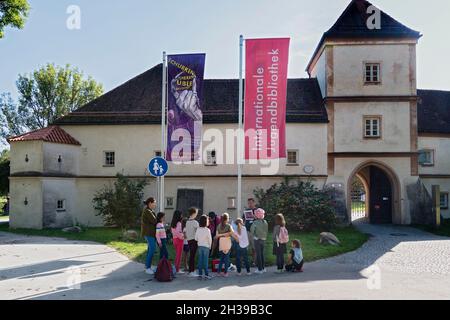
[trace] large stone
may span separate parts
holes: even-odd
[[[341,244],[338,238],[333,234],[329,232],[323,232],[321,233],[320,234],[320,238],[319,240],[320,244],[329,244],[337,246]]]
[[[138,233],[134,230],[128,230],[124,232],[123,237],[125,240],[130,241],[136,241],[138,238]]]
[[[72,233],[78,233],[82,232],[82,229],[80,227],[76,226],[71,226],[73,227],[67,227],[62,229],[63,232]]]

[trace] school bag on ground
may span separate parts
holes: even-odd
[[[173,280],[173,276],[171,263],[164,257],[159,261],[155,275],[155,277],[158,281],[163,282],[169,282]]]
[[[289,236],[287,228],[282,226],[280,229],[278,237],[278,242],[281,244],[285,244],[289,242]]]

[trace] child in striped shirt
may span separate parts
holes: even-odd
[[[168,258],[167,243],[167,238],[164,221],[165,219],[165,213],[160,211],[157,215],[156,234],[156,238],[158,245],[160,249],[160,258],[161,260],[164,256],[167,260]]]

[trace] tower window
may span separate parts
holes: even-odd
[[[377,116],[367,116],[365,117],[364,118],[364,137],[367,138],[381,138],[381,117]]]
[[[367,84],[378,84],[381,82],[381,78],[380,71],[381,73],[380,63],[365,63],[365,74],[364,76],[366,85]]]

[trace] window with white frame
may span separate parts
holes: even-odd
[[[365,63],[365,83],[368,84],[378,84],[381,82],[380,69],[380,63]]]
[[[213,148],[213,150],[207,150],[206,153],[206,165],[213,166],[217,165],[216,156],[216,152]]]
[[[288,150],[287,153],[287,164],[290,165],[297,165],[299,164],[298,157],[298,150]]]
[[[377,116],[365,116],[364,119],[364,137],[367,138],[380,138],[381,136],[381,117]]]
[[[449,199],[449,193],[447,192],[441,192],[440,197],[440,208],[443,209],[448,209],[449,207],[448,201]]]
[[[61,199],[59,200],[57,200],[56,210],[59,211],[65,211],[66,207],[65,209],[65,200]]]
[[[434,166],[434,150],[428,149],[424,149],[419,151],[419,156],[418,160],[420,165],[423,166]]]
[[[236,209],[236,197],[228,197],[228,203],[227,208],[230,209]]]
[[[115,166],[115,152],[113,151],[105,151],[104,154],[104,166],[112,167]]]

